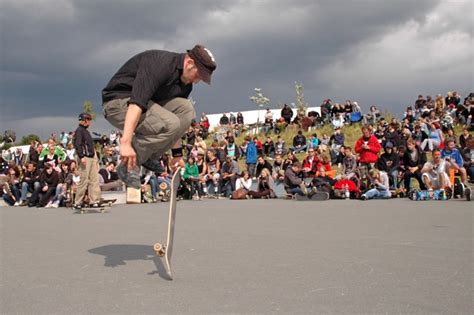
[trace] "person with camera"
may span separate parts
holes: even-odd
[[[368,173],[372,188],[368,190],[368,191],[361,195],[361,200],[376,199],[387,199],[391,198],[391,194],[389,188],[389,178],[387,173],[383,171],[379,171],[379,170],[373,167]]]

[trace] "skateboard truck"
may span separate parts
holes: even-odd
[[[163,257],[165,255],[166,251],[166,247],[164,246],[160,243],[155,243],[153,247],[155,252],[158,256]]]

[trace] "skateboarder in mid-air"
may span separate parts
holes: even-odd
[[[213,55],[210,50],[201,45],[197,45],[185,54],[159,50],[151,50],[140,53],[128,60],[117,72],[102,91],[104,117],[113,125],[123,130],[120,147],[121,164],[117,167],[117,172],[121,180],[128,186],[140,189],[140,165],[155,172],[162,172],[159,157],[171,148],[173,158],[171,165],[178,163],[183,167],[182,150],[180,139],[188,129],[195,116],[194,108],[191,102],[187,99],[192,90],[192,85],[202,81],[210,84],[212,74],[216,67],[216,63]]]

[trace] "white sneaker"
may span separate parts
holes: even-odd
[[[52,206],[52,202],[51,201],[49,202],[48,203],[45,207],[46,208],[51,208]]]
[[[20,206],[21,202],[18,201],[14,203],[14,205],[15,207]]]
[[[52,203],[51,207],[54,208],[58,208],[59,206],[59,201],[54,201],[56,202]]]

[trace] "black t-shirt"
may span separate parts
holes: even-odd
[[[126,62],[114,75],[102,92],[102,97],[103,103],[116,99],[121,99],[131,97],[129,103],[134,103],[141,107],[144,112],[148,109],[148,103],[151,99],[155,103],[177,97],[187,98],[192,90],[192,84],[185,85],[180,79],[183,69],[183,63],[185,54],[158,50],[149,50],[136,55]]]

